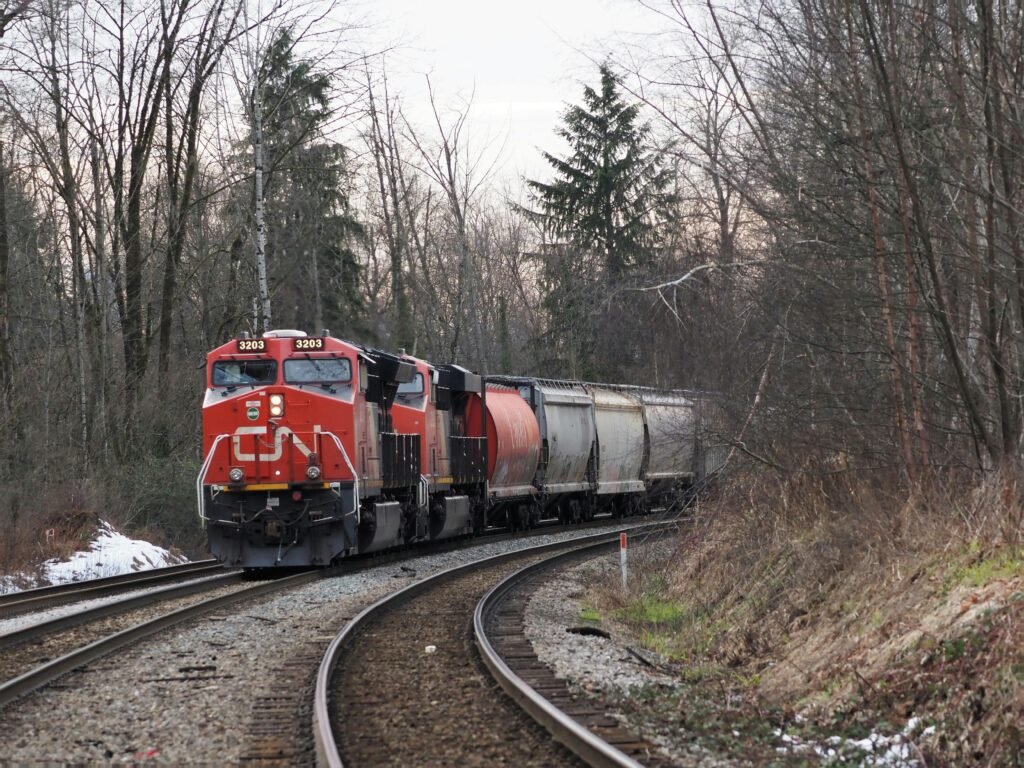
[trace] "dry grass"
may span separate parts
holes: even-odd
[[[133,463],[95,472],[99,479],[70,479],[57,482],[41,482],[37,478],[0,484],[0,498],[6,500],[0,506],[0,576],[19,573],[35,573],[42,562],[51,558],[64,558],[79,550],[94,534],[102,518],[127,535],[200,558],[206,553],[205,535],[196,516],[194,494],[195,461],[187,457],[160,460],[141,456]]]
[[[20,488],[0,488],[0,492],[9,502],[0,512],[0,524],[4,531],[3,543],[0,547],[0,575],[22,572],[33,574],[41,563],[49,559],[67,557],[79,549],[95,532],[98,520],[94,511],[97,505],[97,495],[88,483],[65,482],[37,489],[30,497]]]
[[[1024,471],[1012,467],[983,479],[950,471],[909,490],[895,477],[877,473],[861,474],[810,463],[792,477],[754,469],[733,480],[714,501],[702,505],[678,546],[631,566],[636,581],[627,595],[611,583],[595,588],[587,601],[634,632],[638,642],[677,661],[684,679],[723,682],[746,693],[755,708],[767,703],[829,723],[878,719],[899,725],[912,715],[930,718],[941,727],[924,748],[931,764],[975,762],[975,753],[1002,755],[993,765],[1019,752],[1024,678],[1020,631],[1024,623],[1024,558],[1022,538]],[[928,648],[957,649],[951,653],[928,656]],[[945,698],[936,693],[947,686],[960,692]],[[880,694],[899,689],[899,697]]]
[[[1021,546],[1021,473],[1006,471],[972,487],[969,478],[949,474],[913,491],[904,490],[896,478],[834,471],[809,465],[795,477],[783,478],[767,471],[736,478],[714,503],[703,507],[672,573],[668,593],[686,597],[693,617],[729,624],[729,630],[717,636],[715,656],[734,666],[775,643],[775,635],[787,633],[793,621],[817,609],[839,587],[864,586],[898,582],[922,560],[937,556],[954,557],[970,548],[981,557]]]

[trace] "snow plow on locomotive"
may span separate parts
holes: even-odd
[[[325,566],[345,556],[482,532],[492,526],[523,530],[545,521],[567,523],[591,519],[597,514],[631,514],[643,510],[648,500],[718,469],[698,447],[695,401],[682,395],[626,386],[598,385],[522,377],[482,377],[456,365],[436,365],[404,354],[396,355],[333,338],[325,331],[314,337],[299,331],[272,331],[259,338],[237,338],[208,353],[203,408],[203,463],[197,481],[199,515],[208,532],[210,553],[226,564],[250,569]]]

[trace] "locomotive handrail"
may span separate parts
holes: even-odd
[[[196,484],[197,497],[199,516],[204,525],[209,521],[205,513],[205,497],[203,493],[203,482],[220,442],[231,435],[221,434],[216,437],[197,477]],[[329,437],[336,445],[353,479],[354,504],[355,508],[357,525],[361,522],[360,505],[359,478],[352,463],[339,438],[333,432],[319,432],[320,435]]]
[[[203,491],[203,481],[211,464],[217,448],[221,441],[230,436],[226,434],[221,434],[216,437],[197,477],[196,485],[198,508],[199,515],[204,527],[209,520],[205,514],[205,499]]]
[[[355,510],[357,527],[361,521],[360,505],[359,478],[352,463],[339,438],[332,432],[320,432],[319,434],[328,436],[333,440],[346,464],[347,467],[353,479],[354,506]]]
[[[417,507],[420,508],[427,506],[429,497],[429,483],[428,479],[425,475],[421,474],[417,486]]]

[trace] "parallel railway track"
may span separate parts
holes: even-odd
[[[179,565],[43,587],[0,595],[0,620],[32,612],[42,611],[50,608],[180,581],[237,570],[228,568],[213,558]],[[499,541],[511,535],[503,529],[495,528],[486,530],[480,540]],[[540,535],[560,526],[556,520],[546,520],[525,535]],[[603,515],[580,525],[581,529],[591,526],[606,525],[614,521],[609,515]],[[460,547],[478,539],[459,539],[443,543],[448,547]],[[381,557],[394,559],[394,553],[374,555],[376,564],[382,562]],[[432,551],[445,551],[436,547]]]
[[[179,565],[39,588],[0,595],[0,619],[71,603],[119,594],[125,592],[223,572],[225,568],[215,560],[210,559]]]
[[[231,604],[304,584],[315,579],[357,572],[408,557],[409,551],[394,551],[343,561],[333,568],[311,571],[242,588],[243,574],[205,561],[192,567],[174,567],[173,579],[213,572],[216,576],[195,579],[184,584],[149,590],[122,600],[114,601],[28,626],[0,636],[0,707],[54,681],[66,673],[156,633]],[[91,592],[90,597],[96,596],[92,589],[120,591],[128,586],[139,589],[139,580],[128,576],[100,580],[100,584],[84,583],[44,589],[49,593],[72,601],[83,600],[82,592]],[[440,552],[517,537],[512,534],[497,532],[477,539],[451,540],[419,552]],[[181,607],[183,600],[210,590],[223,590],[240,587],[229,593]],[[526,533],[527,537],[549,533],[551,528],[543,526]],[[585,524],[581,528],[609,524],[609,519],[601,518]],[[159,611],[159,603],[177,601],[172,610]],[[322,644],[309,662],[315,666]],[[136,615],[143,610],[147,615],[141,622]],[[152,618],[153,608],[159,614]]]
[[[214,610],[245,600],[301,585],[322,577],[321,572],[305,572],[273,581],[258,583],[232,592],[208,599],[168,612],[159,613],[156,617],[127,627],[112,634],[105,634],[83,646],[77,647],[58,657],[32,667],[18,676],[0,684],[0,708],[73,670],[145,638]],[[239,574],[229,574],[237,582],[240,578]]]
[[[221,567],[214,575],[204,578],[199,578],[182,583],[153,589],[145,589],[127,596],[37,622],[0,635],[0,650],[5,649],[40,638],[94,622],[100,619],[130,612],[153,604],[195,595],[219,587],[242,582],[242,574],[237,571],[226,572]]]

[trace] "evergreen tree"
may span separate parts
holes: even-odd
[[[539,207],[534,213],[542,219],[548,232],[557,238],[567,240],[575,247],[601,255],[608,277],[618,278],[634,267],[649,264],[657,247],[661,225],[668,220],[673,199],[667,191],[671,180],[670,169],[662,167],[659,156],[649,146],[650,126],[638,124],[639,105],[626,103],[621,96],[619,82],[607,62],[600,66],[600,91],[585,86],[583,104],[570,106],[563,115],[563,126],[557,131],[570,145],[571,153],[563,159],[546,152],[542,155],[555,171],[555,179],[549,183],[532,180],[527,182]]]
[[[275,324],[284,327],[296,327],[316,332],[325,325],[337,334],[359,334],[358,319],[363,311],[358,285],[359,263],[351,245],[364,233],[349,204],[346,150],[341,144],[324,139],[323,131],[332,114],[330,99],[332,82],[329,74],[316,70],[309,61],[297,60],[293,38],[286,30],[270,46],[259,77],[265,115],[263,126],[266,158],[265,193],[268,219],[267,248],[271,287],[275,308]]]
[[[662,166],[660,155],[650,147],[650,126],[638,123],[639,107],[622,99],[620,83],[607,63],[600,65],[600,88],[584,87],[583,104],[568,107],[558,133],[568,142],[572,152],[564,158],[542,153],[555,172],[552,182],[527,180],[537,210],[526,212],[541,221],[551,241],[542,254],[544,303],[548,316],[547,331],[541,341],[543,364],[565,376],[580,378],[627,377],[620,341],[636,321],[636,312],[607,300],[609,287],[652,267],[664,226],[670,219],[675,200],[669,192],[671,169]]]

